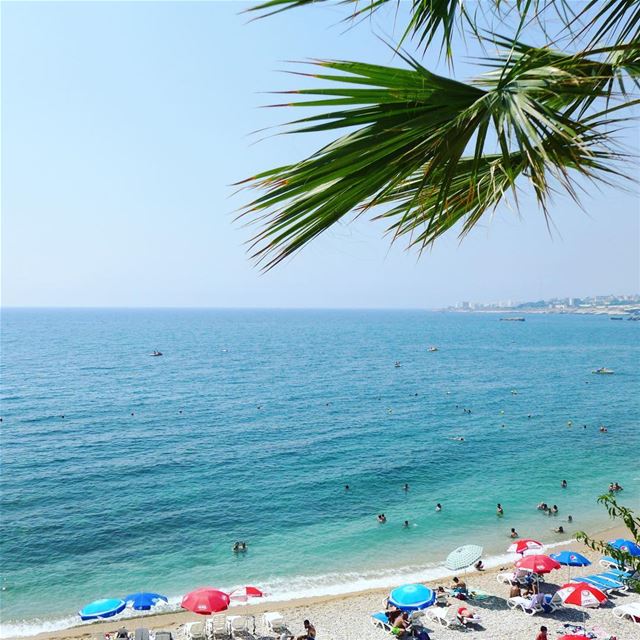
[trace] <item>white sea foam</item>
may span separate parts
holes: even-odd
[[[346,594],[373,589],[390,588],[399,584],[429,581],[447,578],[455,574],[441,564],[427,563],[422,565],[408,566],[392,569],[371,570],[358,572],[335,573],[313,576],[273,577],[257,585],[265,591],[265,596],[259,602],[280,602],[303,598]],[[33,619],[0,624],[0,638],[28,637],[45,632],[50,632],[90,623],[81,621],[76,614],[54,619]],[[510,566],[520,556],[516,554],[507,553],[487,557],[483,560],[485,568],[491,568],[506,565]],[[152,613],[180,610],[181,595],[169,596],[169,603],[156,607]],[[115,622],[126,619],[143,617],[150,612],[138,612],[127,609],[121,614],[109,619]],[[571,544],[575,539],[571,539],[546,545],[541,552],[560,546]],[[244,585],[222,585],[221,590],[229,592]]]

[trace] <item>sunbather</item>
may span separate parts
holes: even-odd
[[[457,611],[457,618],[460,623],[465,627],[472,624],[476,624],[480,622],[480,618],[474,611],[470,609],[465,606],[461,606]]]
[[[466,600],[468,596],[468,591],[467,586],[465,582],[460,580],[458,577],[453,577],[453,584],[451,588],[452,594],[455,597],[462,600]]]
[[[297,637],[297,640],[315,640],[316,635],[316,631],[315,627],[311,624],[309,620],[304,620],[303,623],[305,630],[305,634]]]
[[[535,640],[548,640],[547,629],[546,625],[542,625],[539,632],[536,637]]]

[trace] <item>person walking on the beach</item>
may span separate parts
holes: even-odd
[[[536,636],[535,640],[548,640],[547,629],[546,625],[542,625],[539,632]]]
[[[316,636],[316,630],[314,626],[310,622],[307,618],[303,623],[305,630],[305,634],[297,637],[297,640],[315,640]]]
[[[517,538],[518,536],[518,534],[515,528],[511,528],[510,535],[511,538]]]

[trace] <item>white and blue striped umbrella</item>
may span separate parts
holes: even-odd
[[[483,552],[483,547],[476,545],[463,545],[450,553],[445,562],[445,567],[453,571],[456,571],[464,569],[473,565],[479,560]]]

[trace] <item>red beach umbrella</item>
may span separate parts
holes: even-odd
[[[256,587],[252,586],[246,586],[234,590],[229,594],[231,599],[245,601],[249,598],[263,597],[264,593]]]
[[[559,569],[561,565],[559,563],[548,556],[544,555],[531,555],[527,556],[524,556],[514,564],[518,568],[528,570],[537,574],[545,574],[551,572],[552,570]]]
[[[591,585],[586,583],[566,583],[555,593],[553,597],[560,600],[565,604],[569,604],[584,607],[597,607],[608,599],[602,591]]]
[[[516,541],[508,547],[508,552],[512,553],[516,553],[523,554],[527,551],[532,550],[538,550],[543,548],[543,544],[540,542],[532,539],[528,539],[524,538]]]
[[[226,610],[228,608],[230,601],[229,595],[219,590],[208,587],[201,587],[185,595],[182,600],[181,607],[198,614],[205,615]]]

